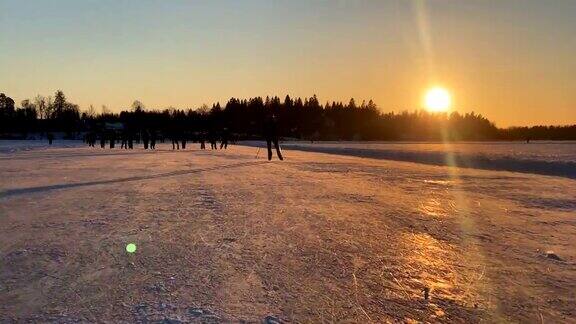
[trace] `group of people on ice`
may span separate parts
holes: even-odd
[[[231,141],[231,135],[227,128],[219,132],[212,131],[193,134],[189,134],[179,131],[169,131],[164,133],[160,138],[154,130],[145,130],[138,132],[133,132],[125,130],[118,132],[114,130],[103,131],[98,133],[94,132],[90,132],[84,136],[84,140],[90,147],[94,147],[99,140],[100,148],[105,148],[108,142],[110,149],[115,148],[116,144],[120,143],[120,149],[134,149],[134,142],[138,143],[142,142],[144,149],[155,149],[157,140],[160,140],[163,144],[166,138],[171,142],[173,150],[184,150],[188,141],[200,143],[200,149],[205,150],[207,141],[209,143],[212,150],[218,150],[218,142],[220,142],[220,149],[227,149],[228,145]],[[263,132],[263,136],[267,143],[268,155],[268,160],[272,160],[272,146],[274,146],[279,159],[284,160],[280,149],[275,117],[273,116],[267,119]]]
[[[201,149],[206,149],[206,142],[211,143],[211,149],[218,149],[217,143],[220,141],[220,149],[226,149],[230,141],[230,137],[229,133],[226,129],[218,135],[213,133],[185,134],[178,132],[167,132],[166,136],[159,137],[155,131],[144,130],[136,133],[127,131],[123,131],[119,134],[113,130],[109,130],[97,133],[91,132],[85,135],[84,140],[90,147],[95,147],[99,140],[100,147],[105,148],[107,143],[111,149],[116,147],[116,144],[120,143],[120,148],[125,149],[134,149],[134,142],[138,143],[142,142],[144,149],[155,149],[158,138],[163,144],[166,139],[170,141],[174,150],[186,149],[186,145],[189,141],[201,143]]]
[[[97,133],[95,132],[90,132],[85,135],[84,140],[90,147],[95,147],[98,140],[101,148],[105,148],[108,142],[110,148],[115,148],[116,144],[120,143],[120,149],[133,149],[135,140],[138,142],[142,140],[145,149],[155,149],[157,138],[155,132],[150,132],[146,130],[141,132],[136,137],[133,133],[125,131],[121,132],[120,136],[114,131],[109,131]]]

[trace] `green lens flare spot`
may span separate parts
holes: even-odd
[[[135,253],[136,251],[136,244],[132,243],[128,243],[126,247],[126,251],[129,253]]]

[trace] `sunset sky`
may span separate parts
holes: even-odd
[[[499,126],[576,123],[576,0],[376,0],[230,1],[58,0],[44,1],[0,0],[0,91],[19,102],[38,94],[49,95],[62,88],[69,100],[86,109],[91,103],[99,109],[104,104],[114,111],[128,107],[136,98],[150,108],[193,107],[217,101],[224,103],[228,98],[274,95],[309,96],[316,93],[322,103],[328,100],[373,99],[383,111],[411,110],[422,107],[422,98],[427,88],[440,85],[452,92],[454,109],[463,112],[474,111],[485,115]]]

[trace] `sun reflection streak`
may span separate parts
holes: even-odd
[[[413,9],[415,14],[418,31],[421,44],[423,52],[425,56],[426,66],[428,71],[428,76],[431,80],[435,80],[436,74],[435,61],[435,57],[432,38],[431,34],[431,30],[428,17],[428,12],[426,4],[426,0],[413,0]]]
[[[449,199],[452,206],[451,211],[455,215],[451,215],[458,223],[460,230],[462,240],[460,248],[463,254],[463,259],[459,262],[465,262],[468,270],[463,275],[469,283],[464,294],[468,294],[478,296],[487,303],[483,306],[489,308],[496,318],[501,318],[498,303],[491,298],[493,287],[488,277],[483,274],[486,267],[486,257],[480,243],[476,237],[478,229],[473,216],[476,212],[478,208],[476,204],[465,196],[465,189],[461,187],[462,181],[460,175],[461,169],[456,161],[453,147],[448,135],[447,128],[442,128],[442,141],[445,148],[445,159],[448,166],[447,168],[448,176],[452,185],[448,190]],[[477,274],[477,269],[483,269],[481,275]],[[474,280],[470,278],[483,278],[483,280]]]
[[[446,278],[441,278],[451,276],[454,272],[445,261],[451,258],[450,254],[453,254],[453,248],[445,242],[440,242],[430,235],[426,233],[404,233],[404,239],[410,244],[408,261],[417,266],[414,270],[420,271],[420,278],[412,279],[418,283],[423,284],[433,289],[439,288],[443,289],[447,289],[453,286]]]
[[[446,217],[447,215],[446,210],[443,208],[441,199],[431,197],[431,198],[427,199],[422,203],[420,205],[418,209],[424,214],[428,216],[439,218]]]

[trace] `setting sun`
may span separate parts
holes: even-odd
[[[427,91],[425,96],[424,101],[425,108],[431,112],[445,112],[450,108],[451,104],[451,96],[449,92],[445,89],[440,87],[435,87]]]

